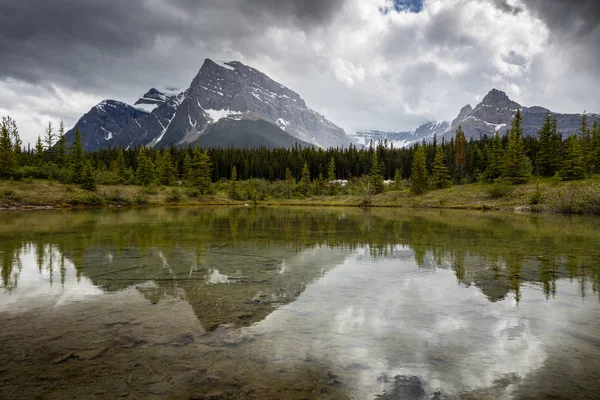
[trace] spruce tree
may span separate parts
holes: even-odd
[[[596,120],[593,125],[592,137],[593,151],[593,156],[592,169],[594,173],[600,173],[600,124]]]
[[[455,156],[456,168],[457,166],[456,173],[457,183],[460,184],[465,175],[466,157],[466,137],[460,125],[456,132],[455,144],[456,148]]]
[[[126,166],[124,156],[123,148],[121,147],[120,146],[117,152],[116,165],[115,173],[117,174],[118,178],[121,183],[125,183],[126,178],[125,176]]]
[[[58,136],[56,144],[56,157],[55,155],[57,165],[61,168],[65,168],[66,158],[66,152],[65,131],[64,124],[62,120],[61,120],[59,125],[59,129]]]
[[[301,172],[301,176],[298,189],[299,189],[300,193],[305,196],[308,196],[310,191],[310,184],[311,180],[310,171],[307,162],[305,161]]]
[[[237,170],[235,166],[233,166],[231,171],[231,175],[229,184],[228,193],[229,197],[234,200],[239,200],[238,189],[237,174]]]
[[[93,168],[90,160],[85,160],[83,170],[81,176],[81,187],[86,190],[91,191],[96,191],[97,187]]]
[[[394,181],[394,189],[397,190],[401,190],[402,188],[402,175],[401,168],[396,168],[393,179]]]
[[[14,150],[13,144],[10,135],[9,127],[7,123],[3,121],[1,126],[0,137],[0,177],[7,177],[12,175],[16,166]]]
[[[45,151],[44,146],[42,140],[40,136],[38,136],[35,147],[35,154],[37,163],[40,164],[43,162],[43,159]]]
[[[175,179],[175,172],[170,153],[168,150],[164,150],[161,155],[160,152],[157,159],[157,170],[158,180],[161,185],[169,186],[172,185]]]
[[[293,187],[295,183],[295,180],[293,175],[289,167],[286,167],[285,174],[286,196],[289,200],[292,196],[293,192]]]
[[[592,133],[589,128],[588,123],[588,118],[586,112],[584,111],[581,117],[581,122],[580,127],[578,131],[583,157],[584,163],[584,168],[587,173],[591,173],[593,168],[594,158],[594,154],[592,140]]]
[[[49,121],[44,135],[43,141],[44,147],[46,151],[45,156],[47,161],[54,162],[54,155],[55,151],[53,147],[55,143],[55,136],[53,127],[51,121]]]
[[[503,158],[504,158],[502,146],[502,142],[499,135],[499,132],[496,132],[489,145],[487,149],[486,157],[487,159],[487,167],[485,173],[485,178],[488,182],[492,182],[501,176],[503,171]]]
[[[577,136],[571,135],[565,142],[562,168],[559,172],[560,177],[564,180],[574,180],[583,179],[585,176],[584,159],[582,150],[580,140]]]
[[[136,180],[139,185],[145,186],[149,186],[153,184],[156,179],[155,168],[154,164],[152,160],[146,153],[146,149],[142,146],[138,155],[137,160]]]
[[[424,147],[418,144],[415,152],[412,166],[411,183],[411,192],[416,195],[424,193],[428,187],[428,175],[426,167],[426,157]]]
[[[333,181],[336,180],[336,167],[334,158],[332,157],[330,160],[329,166],[328,169],[328,173],[327,177],[329,181]]]
[[[212,164],[208,155],[200,146],[197,146],[195,150],[192,162],[192,186],[199,190],[200,194],[206,195],[212,193],[212,189],[211,185],[212,181]]]
[[[442,146],[437,146],[436,154],[432,168],[432,174],[431,181],[432,187],[439,189],[446,188],[451,186],[451,179],[449,171],[445,164],[445,154],[443,150]]]
[[[502,179],[503,178],[514,184],[524,183],[529,180],[531,173],[531,162],[525,153],[525,150],[522,136],[523,134],[523,130],[521,125],[522,121],[522,116],[519,108],[513,120],[509,136],[507,149],[505,153]]]
[[[81,183],[81,176],[83,168],[84,160],[84,152],[82,143],[81,134],[79,129],[77,126],[75,134],[75,138],[70,150],[69,157],[69,169],[72,175],[73,182],[77,183]]]
[[[557,171],[553,171],[552,149],[553,141],[553,120],[551,114],[547,113],[544,123],[538,132],[539,148],[536,158],[536,173],[541,176],[552,176]]]
[[[183,174],[182,179],[185,183],[186,185],[191,186],[192,186],[193,182],[193,169],[192,160],[190,155],[188,151],[187,150],[184,157],[183,170]]]
[[[377,149],[373,153],[371,161],[371,167],[368,180],[369,180],[370,189],[372,194],[378,194],[383,192],[384,190],[383,176],[381,170],[381,166],[379,162]]]

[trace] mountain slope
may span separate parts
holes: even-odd
[[[445,137],[447,141],[454,136],[459,125],[467,138],[478,138],[484,135],[492,136],[497,130],[500,134],[505,134],[510,128],[512,119],[519,108],[522,112],[523,118],[523,128],[525,136],[535,136],[542,125],[547,114],[551,114],[557,118],[558,129],[565,138],[579,129],[581,122],[581,114],[566,114],[553,112],[545,108],[537,106],[529,107],[524,107],[513,101],[503,92],[493,88],[474,109],[471,105],[463,106],[458,115],[451,123],[443,122],[432,126],[433,123],[426,124],[413,131],[408,132],[388,133],[376,131],[368,131],[358,132],[351,137],[358,143],[367,145],[371,139],[375,142],[386,139],[393,142],[395,146],[408,146],[423,140],[429,141],[433,140],[433,134],[437,135],[438,141]],[[588,119],[590,126],[595,120],[600,121],[600,115],[594,114],[589,114]]]
[[[310,109],[298,94],[273,80],[261,72],[236,61],[220,63],[207,59],[187,90],[178,94],[164,93],[152,88],[135,103],[136,108],[110,100],[101,103],[119,103],[119,107],[106,115],[102,115],[102,107],[96,106],[78,122],[87,150],[95,150],[99,148],[122,146],[126,148],[143,146],[164,147],[194,143],[203,135],[220,130],[211,129],[212,125],[223,119],[265,122],[260,124],[228,124],[228,136],[240,138],[231,129],[245,126],[246,134],[257,135],[256,126],[267,129],[277,143],[289,143],[304,142],[322,147],[347,146],[352,142],[344,131],[318,113]],[[73,129],[67,133],[67,142],[72,142],[75,133]],[[284,131],[290,138],[283,140],[279,131]],[[256,138],[256,143],[265,143],[264,138]],[[88,115],[96,108],[93,119]],[[225,140],[220,138],[219,143],[225,146]],[[233,141],[229,145],[237,145]],[[113,119],[119,122],[112,123]]]
[[[227,148],[233,146],[237,148],[257,148],[261,147],[272,148],[290,148],[297,144],[303,147],[314,146],[293,137],[278,127],[264,120],[256,120],[258,121],[246,120],[221,119],[216,123],[211,125],[204,134],[200,136],[199,143],[206,148]]]

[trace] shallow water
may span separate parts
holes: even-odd
[[[531,398],[598,399],[600,390],[600,219],[447,211],[267,208],[160,209],[4,213],[0,215],[0,399],[102,399],[106,398],[241,399],[521,399]]]

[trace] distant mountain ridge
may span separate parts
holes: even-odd
[[[153,87],[135,102],[134,106],[113,100],[106,100],[95,106],[77,122],[85,149],[90,151],[111,147],[161,147],[180,146],[196,143],[219,143],[222,147],[234,146],[256,143],[269,147],[279,144],[291,145],[296,144],[324,147],[338,147],[347,146],[353,142],[343,130],[315,111],[308,108],[304,100],[295,92],[276,82],[261,72],[237,61],[217,62],[207,58],[188,89],[180,93],[162,92]],[[225,124],[228,129],[215,129],[212,125],[224,119],[239,121],[234,124]],[[258,138],[245,138],[238,133],[244,131],[248,135],[257,135],[256,126],[262,126],[264,133]],[[73,143],[75,131],[75,126],[66,135],[67,143]],[[231,136],[215,139],[215,132]],[[201,139],[204,134],[211,134],[213,140]],[[265,121],[259,125],[255,121]]]
[[[492,135],[497,131],[501,134],[505,134],[510,128],[512,119],[518,109],[522,111],[524,136],[535,136],[542,125],[547,114],[549,113],[557,118],[558,128],[564,138],[578,130],[581,123],[581,114],[567,114],[554,112],[540,106],[524,107],[510,99],[505,92],[493,88],[474,109],[469,103],[463,107],[456,118],[451,122],[433,122],[425,124],[413,131],[397,132],[367,131],[361,131],[351,135],[357,144],[368,145],[371,141],[375,143],[386,140],[396,147],[405,147],[424,140],[432,141],[435,134],[439,142],[444,138],[448,140],[454,136],[459,125],[467,138],[478,138],[484,135]],[[588,114],[588,119],[590,126],[595,120],[600,121],[600,114]]]

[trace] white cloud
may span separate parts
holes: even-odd
[[[82,76],[77,85],[70,79],[58,79],[56,71],[49,75],[48,81],[37,82],[36,93],[21,94],[23,82],[0,80],[0,112],[13,115],[19,124],[25,142],[34,140],[48,118],[63,118],[68,126],[103,97],[133,102],[148,88],[170,85],[185,88],[197,72],[204,58],[236,59],[255,67],[299,93],[309,105],[349,132],[362,129],[405,130],[430,120],[452,120],[464,104],[478,102],[493,86],[505,91],[515,100],[525,105],[542,105],[562,112],[600,111],[600,99],[588,89],[600,84],[600,78],[589,69],[578,68],[578,64],[593,65],[590,41],[575,42],[558,40],[543,21],[520,0],[504,3],[511,7],[518,7],[521,12],[508,12],[491,1],[463,0],[426,0],[421,13],[399,12],[381,13],[380,8],[391,4],[390,0],[346,0],[329,18],[313,24],[298,22],[277,14],[278,21],[259,12],[249,13],[212,0],[183,12],[178,2],[165,6],[164,0],[152,0],[156,10],[160,9],[164,20],[180,26],[178,33],[164,21],[160,32],[143,46],[132,51],[107,54],[102,65],[89,67],[89,78],[83,65],[76,70]],[[85,62],[84,58],[73,57],[72,63]]]

